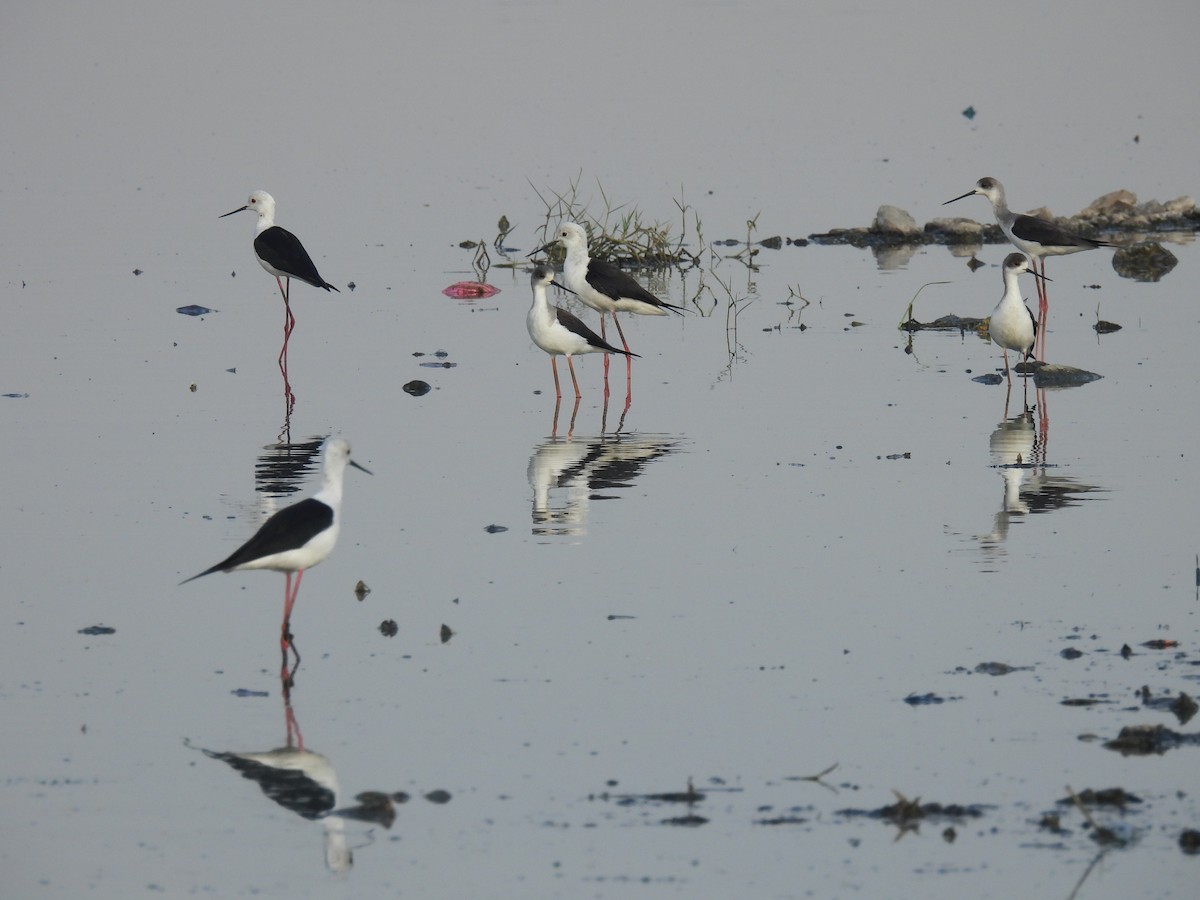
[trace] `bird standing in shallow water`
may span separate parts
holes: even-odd
[[[1032,313],[1025,304],[1019,287],[1018,275],[1029,272],[1039,279],[1044,277],[1035,272],[1026,256],[1020,253],[1010,253],[1003,263],[1004,294],[992,313],[989,322],[989,333],[993,342],[1002,348],[1004,358],[1006,378],[1011,386],[1011,377],[1007,354],[1009,348],[1020,354],[1023,360],[1032,357],[1038,326]]]
[[[561,391],[556,364],[557,355],[563,355],[567,357],[577,401],[581,396],[571,356],[586,353],[620,354],[630,357],[638,355],[611,345],[570,312],[549,304],[545,289],[552,284],[573,293],[553,279],[553,269],[540,264],[534,268],[531,278],[533,301],[527,316],[527,328],[531,338],[537,346],[550,355],[556,390],[556,398],[561,399]]]
[[[265,191],[255,191],[249,196],[248,204],[218,217],[227,217],[246,210],[254,210],[259,216],[253,245],[256,255],[262,267],[275,277],[285,304],[285,344],[295,324],[289,301],[290,279],[295,278],[327,291],[340,291],[322,278],[308,253],[295,235],[274,223],[276,203],[273,197]]]
[[[582,226],[572,221],[561,224],[553,239],[534,252],[546,251],[556,243],[561,243],[566,250],[564,276],[567,287],[579,297],[581,301],[601,314],[601,337],[606,339],[604,314],[612,314],[627,357],[632,356],[616,313],[628,312],[640,315],[666,316],[669,311],[682,315],[682,309],[658,298],[644,288],[630,275],[608,261],[589,258],[586,232]]]
[[[289,622],[304,571],[325,560],[335,547],[339,535],[344,474],[347,464],[372,475],[372,473],[351,459],[350,445],[344,438],[331,438],[325,442],[323,468],[324,480],[322,488],[312,497],[280,510],[266,520],[254,535],[225,560],[185,580],[182,584],[215,572],[228,572],[258,569],[286,572],[285,602],[281,639],[285,660],[289,647],[299,657],[292,640]]]
[[[1045,357],[1046,322],[1048,317],[1048,294],[1045,287],[1045,257],[1051,255],[1065,255],[1104,246],[1112,246],[1108,242],[1085,237],[1074,233],[1047,219],[1012,212],[1008,209],[1003,185],[995,178],[985,177],[980,179],[972,190],[941,205],[946,205],[973,195],[982,195],[991,203],[997,223],[1013,245],[1033,259],[1033,268],[1028,270],[1037,273],[1037,261],[1041,260],[1040,280],[1037,285],[1039,301],[1038,325],[1041,348],[1040,359]]]

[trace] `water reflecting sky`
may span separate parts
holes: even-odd
[[[926,221],[984,174],[1003,180],[1013,208],[1071,213],[1116,187],[1161,200],[1196,192],[1196,7],[1180,3],[1137,10],[1113,3],[695,4],[610,2],[605,4],[285,4],[26,6],[6,12],[1,46],[5,278],[0,446],[8,463],[0,705],[10,725],[0,829],[13,896],[285,892],[292,896],[625,896],[634,881],[694,896],[1010,896],[1013,883],[1038,896],[1067,896],[1095,853],[1076,816],[1059,849],[1030,849],[1036,817],[1072,788],[1122,786],[1149,799],[1142,841],[1099,866],[1095,896],[1167,896],[1185,872],[1174,826],[1195,820],[1193,763],[1177,751],[1147,765],[1078,738],[1172,719],[1134,704],[1133,689],[1188,690],[1182,671],[1140,641],[1194,636],[1195,245],[1171,244],[1181,263],[1158,285],[1119,279],[1104,250],[1054,261],[1050,349],[1056,359],[1104,376],[1085,387],[1023,396],[971,380],[1001,367],[998,349],[968,332],[906,335],[895,328],[917,290],[916,316],[985,316],[998,300],[1004,245],[983,247],[977,273],[945,247],[925,247],[885,272],[870,252],[837,246],[762,250],[753,269],[718,255],[656,284],[688,317],[625,322],[636,360],[631,407],[602,407],[599,358],[578,361],[583,396],[570,441],[555,426],[545,358],[524,333],[529,274],[494,265],[487,277],[502,292],[479,302],[448,299],[441,289],[473,274],[462,239],[492,240],[501,213],[515,223],[513,263],[534,247],[545,193],[570,189],[677,224],[679,199],[700,217],[704,238],[787,236],[869,223],[884,202]],[[333,824],[356,864],[339,876],[326,865],[325,835],[184,744],[224,753],[281,745],[277,577],[249,572],[174,585],[246,538],[286,492],[272,473],[268,505],[255,500],[271,444],[343,433],[376,477],[348,484],[339,548],[308,576],[291,623],[306,655],[291,695],[309,741],[351,791],[451,792],[455,802],[400,805],[391,830],[348,816]],[[254,260],[246,224],[216,218],[265,188],[340,295],[295,285],[287,389],[278,366],[283,312],[275,285]],[[995,805],[949,845],[939,825],[905,836],[836,811],[894,803],[893,789],[922,800]],[[685,791],[688,777],[712,793],[697,829],[656,825],[680,813],[597,802],[598,793]],[[1035,667],[998,678],[972,673],[990,660]],[[837,761],[836,794],[801,780]],[[1000,458],[1018,443],[1037,448],[1028,470]],[[1067,710],[1061,699],[1103,694],[1112,705]],[[753,821],[790,812],[810,825],[766,828]],[[912,709],[902,698],[930,691],[948,702]],[[433,390],[413,398],[401,386],[419,377]],[[174,312],[190,303],[217,310],[200,318]],[[1096,316],[1125,326],[1098,338]]]

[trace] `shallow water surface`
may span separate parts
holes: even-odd
[[[1002,369],[999,350],[975,333],[900,331],[910,300],[916,317],[986,316],[1000,296],[1003,244],[979,248],[980,269],[938,245],[881,260],[865,249],[788,245],[736,260],[737,246],[705,246],[699,266],[648,278],[686,317],[623,320],[635,360],[627,405],[624,363],[614,359],[605,402],[600,357],[576,361],[584,398],[555,406],[550,366],[523,330],[530,297],[527,261],[545,212],[535,192],[572,183],[675,223],[681,186],[709,241],[740,236],[757,215],[756,240],[867,223],[885,201],[927,220],[985,173],[1005,179],[1014,207],[1070,212],[1116,186],[1163,199],[1194,191],[1192,77],[1141,92],[1131,81],[1031,105],[994,73],[1016,46],[1049,78],[1112,40],[1124,8],[1017,8],[1012,27],[982,4],[928,5],[929,28],[905,40],[909,9],[646,6],[634,36],[608,19],[543,4],[312,13],[307,22],[233,5],[220,16],[126,3],[150,42],[89,13],[63,32],[50,12],[13,14],[2,108],[11,127],[0,394],[7,479],[0,697],[7,728],[0,835],[7,896],[316,896],[1069,897],[1150,897],[1189,896],[1196,864],[1177,843],[1197,823],[1194,746],[1138,757],[1104,747],[1127,725],[1195,728],[1157,701],[1196,693],[1196,367],[1195,244],[1168,243],[1180,265],[1155,285],[1120,279],[1104,250],[1051,260],[1050,358],[1103,376],[1070,390],[974,382]],[[286,691],[276,640],[284,578],[254,571],[177,584],[232,551],[273,511],[316,489],[318,441],[343,434],[374,477],[348,471],[342,537],[331,558],[305,575],[292,624],[302,661]],[[278,363],[283,313],[275,285],[252,258],[250,223],[216,218],[258,187],[275,191],[281,224],[299,234],[337,295],[294,284],[286,383]],[[474,274],[462,239],[490,240],[501,213],[518,225],[485,277],[500,294],[455,300],[441,290]],[[1197,14],[1159,10],[1141,23],[1166,54]],[[1122,809],[1058,803],[1070,794],[1119,786],[1139,798]],[[595,69],[568,58],[616,40],[616,63]],[[879,59],[893,59],[904,93],[878,90]],[[980,45],[971,28],[984,17],[1012,42]],[[629,128],[594,130],[585,97]],[[633,101],[661,78],[671,102]],[[1124,327],[1098,337],[1097,317]],[[1092,840],[1101,825],[1122,843]]]

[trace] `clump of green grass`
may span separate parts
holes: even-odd
[[[686,248],[688,214],[692,212],[699,248],[704,246],[699,215],[681,200],[674,201],[680,213],[681,227],[678,237],[672,237],[670,224],[649,221],[636,207],[631,208],[626,204],[614,205],[599,182],[597,188],[603,210],[597,213],[592,212],[587,201],[580,197],[581,173],[573,179],[566,191],[544,193],[533,187],[545,206],[545,220],[538,230],[543,244],[554,236],[562,222],[576,221],[589,231],[589,255],[620,265],[650,269],[699,264],[700,252],[693,253]],[[557,244],[548,251],[552,263],[561,263],[565,252]]]

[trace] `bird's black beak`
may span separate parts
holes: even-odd
[[[226,217],[248,209],[250,205],[245,205],[228,213],[222,215],[218,218]]]
[[[349,460],[348,463],[349,465],[362,471],[369,475],[373,475],[373,472],[367,469],[353,460]]]
[[[960,196],[944,202],[942,205],[946,205],[957,201],[973,195],[977,193],[974,189]]]
[[[1032,269],[1029,269],[1028,272],[1036,278],[1045,281],[1049,282],[1053,280],[1045,276]]]
[[[548,252],[552,247],[555,242],[549,242],[536,249],[527,255],[527,258],[543,252]]]
[[[551,280],[550,284],[570,294],[578,296],[574,291],[559,282],[555,280]]]

